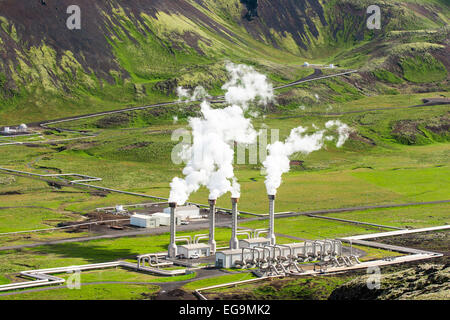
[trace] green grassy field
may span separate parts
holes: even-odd
[[[242,281],[247,280],[254,279],[258,278],[251,273],[245,272],[243,273],[226,275],[217,277],[199,280],[193,281],[183,286],[184,289],[189,290],[194,290],[207,287],[234,282]]]
[[[23,293],[18,295],[0,296],[0,300],[119,300],[142,300],[150,298],[159,291],[159,287],[155,285],[126,285],[126,286],[119,284],[95,284],[93,285],[87,285],[83,286],[79,289],[73,289],[65,288],[49,290],[37,292]]]

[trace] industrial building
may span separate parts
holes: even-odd
[[[268,195],[269,205],[268,229],[244,230],[238,230],[238,211],[237,206],[239,198],[231,198],[232,207],[231,234],[228,250],[217,251],[217,247],[215,239],[215,229],[216,199],[209,199],[209,234],[198,234],[193,237],[189,236],[176,237],[176,225],[180,215],[185,217],[197,215],[197,209],[190,207],[184,209],[178,208],[175,203],[169,203],[169,208],[163,213],[152,215],[161,216],[169,215],[170,235],[170,241],[168,253],[169,258],[199,258],[214,255],[215,266],[219,268],[256,268],[255,273],[259,276],[298,274],[303,272],[302,263],[322,261],[321,265],[350,266],[360,263],[357,257],[353,255],[343,256],[342,241],[330,239],[311,241],[305,241],[300,243],[282,244],[276,244],[275,229],[275,195]],[[246,239],[237,239],[241,235],[245,235]],[[176,245],[180,241],[187,242],[182,245]],[[208,243],[200,243],[200,240],[208,240]],[[186,214],[181,214],[177,211],[184,212]],[[264,233],[267,237],[261,237]]]
[[[210,256],[211,250],[210,245],[205,243],[193,243],[195,244],[190,244],[182,245],[178,246],[178,255],[182,256],[182,257],[190,259],[195,256],[196,258],[199,257],[205,257]]]
[[[160,222],[159,218],[153,216],[140,214],[135,214],[131,216],[130,220],[130,224],[133,226],[144,228],[156,228],[160,226]]]
[[[4,127],[3,129],[0,133],[3,135],[15,135],[19,134],[28,133],[28,128],[26,124],[21,124],[20,126],[12,128],[10,127]]]
[[[179,217],[183,220],[198,219],[202,218],[201,214],[200,213],[200,209],[196,206],[191,205],[189,206],[183,206],[177,207],[176,214]],[[162,211],[168,216],[170,216],[170,208],[166,208]]]

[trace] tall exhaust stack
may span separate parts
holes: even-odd
[[[240,198],[231,198],[232,204],[232,233],[230,241],[230,249],[239,249],[239,242],[237,236],[237,225],[238,211],[237,206],[239,199]]]
[[[215,231],[215,224],[216,200],[214,199],[210,199],[209,202],[210,207],[209,218],[209,244],[210,246],[211,254],[214,254],[216,251]]]
[[[274,215],[275,195],[268,195],[269,201],[269,230],[267,238],[270,239],[271,246],[276,244],[276,241],[274,229],[274,222],[275,218]]]
[[[172,258],[176,258],[177,254],[177,246],[175,241],[176,237],[176,208],[177,204],[175,203],[169,203],[170,211],[170,242],[168,250],[169,257]]]

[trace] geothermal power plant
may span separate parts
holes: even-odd
[[[209,235],[198,234],[193,237],[176,237],[177,203],[169,203],[170,213],[170,241],[168,249],[168,259],[179,262],[191,258],[204,258],[214,256],[215,266],[219,268],[254,268],[257,275],[264,276],[303,273],[300,263],[321,261],[324,265],[340,267],[345,266],[350,266],[361,263],[355,255],[344,255],[342,241],[331,239],[319,240],[285,244],[277,244],[275,233],[275,195],[268,195],[268,229],[247,230],[239,229],[238,224],[238,206],[239,198],[231,197],[231,236],[229,242],[229,248],[222,248],[218,250],[215,238],[216,216],[216,199],[210,199],[208,215]],[[177,242],[187,242],[187,244],[177,245]],[[242,239],[238,239],[238,236],[246,236]],[[207,243],[199,242],[207,239]]]

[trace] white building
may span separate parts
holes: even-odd
[[[235,263],[236,261],[240,261],[242,258],[242,250],[238,249],[233,249],[235,250],[228,250],[220,251],[216,252],[215,258],[216,258],[215,263],[216,267],[221,268],[233,268],[235,267]],[[244,259],[246,258],[245,256]]]
[[[196,243],[198,244],[193,244],[179,245],[178,248],[178,254],[183,255],[185,259],[186,258],[191,258],[194,254],[199,256],[197,257],[205,257],[210,256],[210,245],[205,243]]]
[[[143,228],[155,228],[160,226],[159,220],[157,217],[146,215],[138,214],[134,214],[130,219],[130,225],[135,226]]]
[[[159,222],[160,226],[170,226],[170,213],[160,212],[150,215],[153,217],[159,219]],[[176,225],[180,225],[182,220],[177,214],[176,219]]]
[[[200,210],[197,206],[181,206],[176,208],[176,214],[178,218],[179,216],[182,220],[197,219],[201,219]],[[165,208],[163,212],[167,214],[170,214],[170,208]]]

